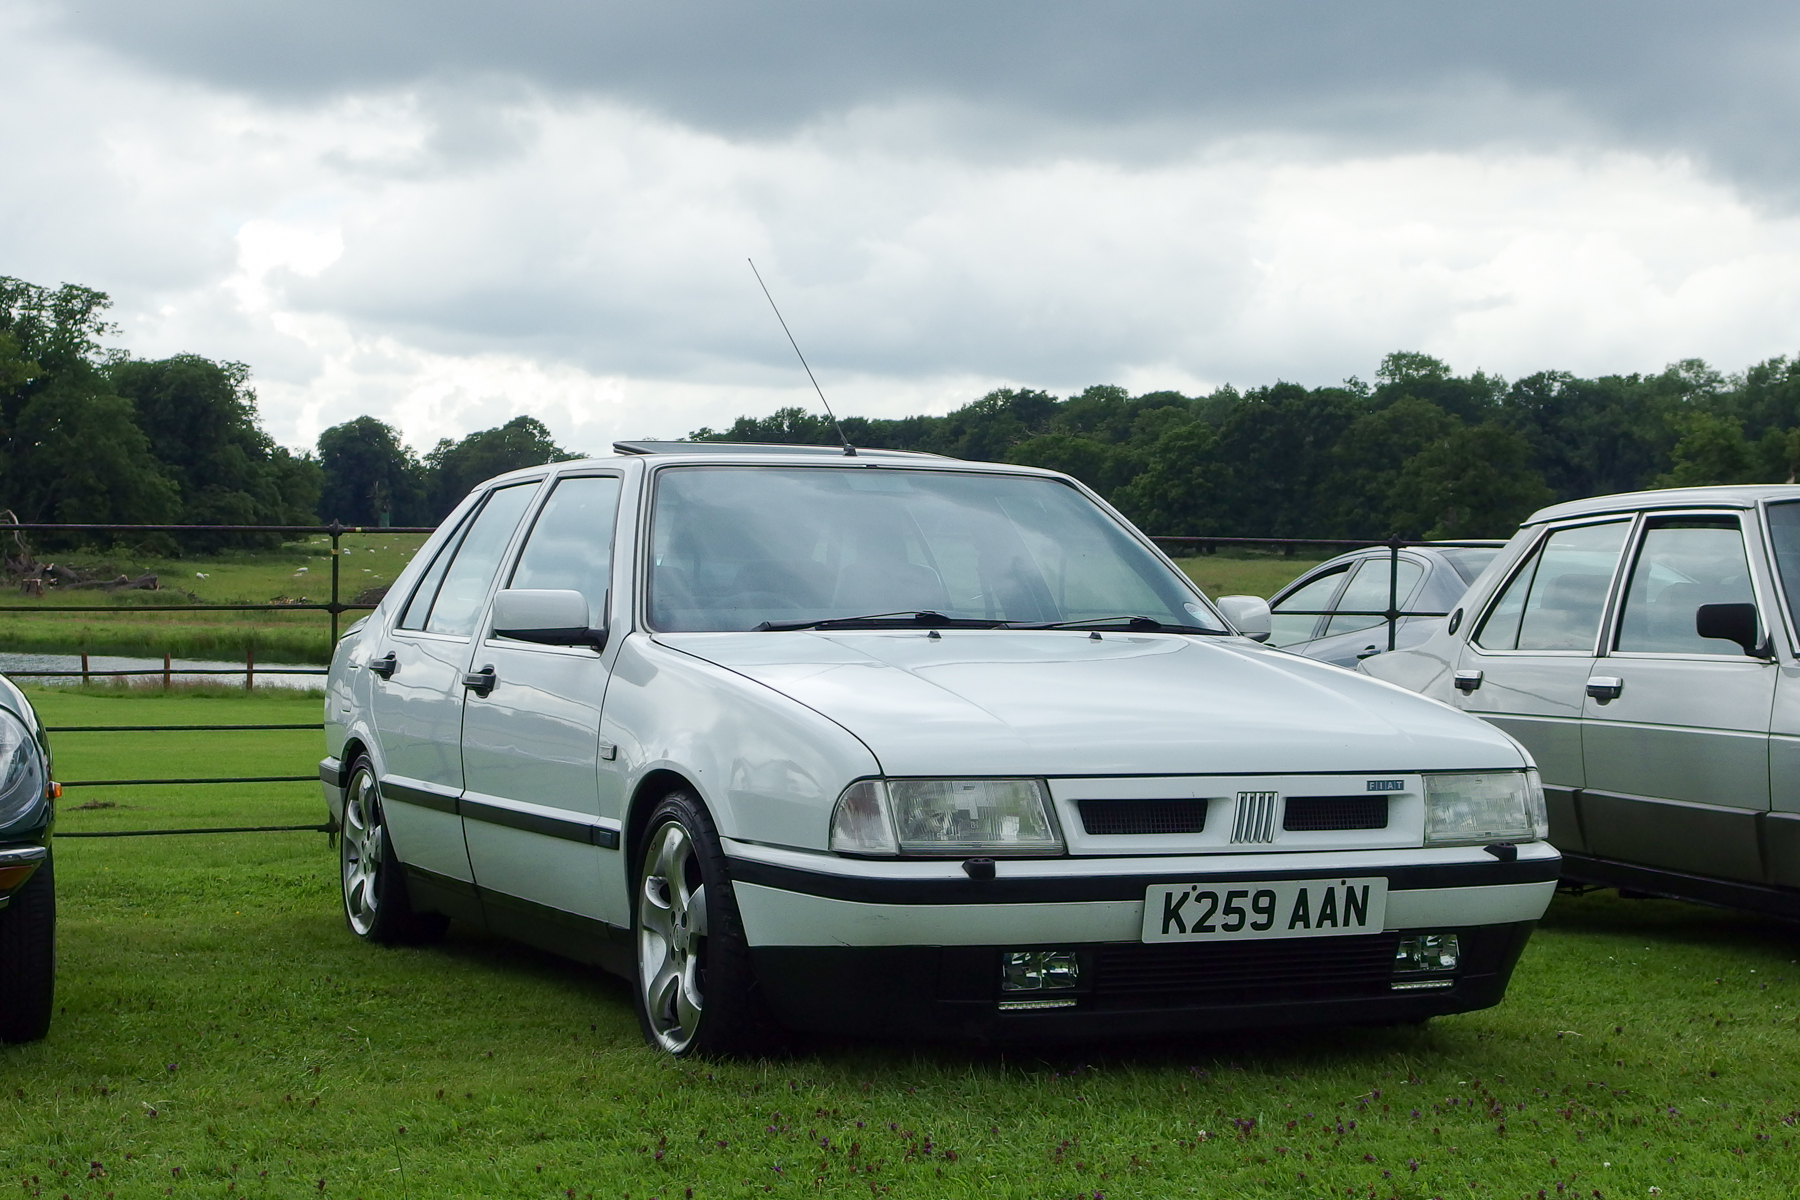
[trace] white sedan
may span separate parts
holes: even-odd
[[[437,935],[455,918],[634,978],[645,1037],[672,1053],[750,1051],[779,1028],[1006,1039],[1179,1032],[1265,1025],[1410,1021],[1497,1004],[1558,874],[1534,764],[1513,738],[1436,700],[1266,647],[1268,607],[1245,597],[1211,603],[1153,544],[1079,483],[1053,472],[892,452],[702,443],[620,443],[617,457],[521,470],[483,484],[443,523],[380,605],[337,646],[327,686],[325,796],[342,836],[343,911],[356,936],[387,943]]]

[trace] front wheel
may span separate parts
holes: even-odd
[[[40,1039],[48,1032],[53,1007],[55,952],[55,905],[53,860],[48,857],[0,910],[0,1042],[24,1042]]]
[[[365,754],[355,759],[345,793],[340,844],[342,895],[346,923],[353,934],[365,940],[390,944],[428,940],[444,933],[449,919],[437,913],[421,913],[413,911],[402,870],[388,837],[383,807],[372,762]]]
[[[751,1054],[771,1047],[778,1033],[762,1002],[740,916],[715,827],[704,805],[684,791],[666,796],[652,812],[638,862],[633,908],[633,930],[637,953],[637,1008],[646,1041],[673,1054]]]

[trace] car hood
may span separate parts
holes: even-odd
[[[1237,638],[1083,632],[950,630],[935,638],[916,631],[656,634],[657,641],[755,680],[837,722],[866,743],[889,775],[1070,775],[1352,772],[1519,768],[1526,761],[1512,740],[1485,723],[1403,689]]]

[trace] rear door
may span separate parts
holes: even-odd
[[[1306,653],[1306,648],[1319,634],[1329,617],[1329,611],[1356,562],[1331,567],[1305,579],[1272,603],[1271,634],[1266,644],[1298,653]]]
[[[1593,669],[1597,685],[1585,699],[1583,739],[1586,790],[1579,801],[1589,852],[1603,858],[1734,880],[1757,881],[1764,878],[1757,824],[1770,805],[1769,730],[1778,670],[1773,662],[1752,657],[1737,643],[1697,636],[1696,608],[1716,603],[1755,604],[1765,634],[1771,610],[1751,569],[1743,512],[1692,513],[1647,515],[1640,528],[1610,645]]]
[[[1584,846],[1574,796],[1584,783],[1581,722],[1585,688],[1595,660],[1599,633],[1632,519],[1623,517],[1547,529],[1513,571],[1463,647],[1458,664],[1457,706],[1502,728],[1525,745],[1540,768],[1549,808],[1552,841],[1559,849],[1580,852]]]
[[[1351,668],[1358,660],[1389,649],[1387,621],[1383,616],[1367,614],[1386,612],[1392,597],[1396,610],[1406,611],[1426,571],[1423,560],[1402,553],[1396,562],[1386,554],[1361,560],[1347,585],[1332,604],[1333,614],[1327,618],[1321,637],[1299,651],[1310,657]]]

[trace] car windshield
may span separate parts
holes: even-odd
[[[649,583],[650,624],[665,632],[747,630],[888,614],[936,613],[948,621],[1052,623],[1142,617],[1161,625],[1224,632],[1221,622],[1165,564],[1075,488],[1041,477],[889,467],[686,466],[665,468],[656,474]]]

